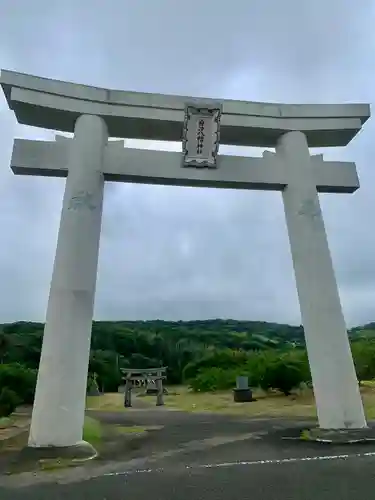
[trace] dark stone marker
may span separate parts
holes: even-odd
[[[249,402],[253,401],[252,392],[248,384],[248,377],[246,376],[238,376],[236,379],[236,388],[233,390],[234,394],[234,402]]]
[[[254,401],[253,397],[252,396],[252,391],[250,388],[244,389],[240,389],[236,388],[233,390],[234,398],[234,402],[249,402]]]

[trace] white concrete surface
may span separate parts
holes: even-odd
[[[95,116],[81,116],[76,123],[74,140],[70,141],[68,161],[69,172],[66,183],[56,254],[47,311],[46,323],[29,439],[29,445],[33,447],[52,446],[69,446],[81,443],[84,418],[86,387],[97,271],[103,200],[104,178],[102,174],[104,151],[107,140],[107,129],[103,120]]]
[[[303,324],[305,333],[320,427],[328,429],[341,428],[360,428],[367,427],[341,305],[315,182],[313,175],[312,164],[306,139],[302,132],[291,132],[281,137],[275,152],[283,162],[289,181],[282,194]]]
[[[344,146],[356,135],[370,115],[370,109],[367,104],[315,105],[259,103],[233,100],[199,99],[183,96],[142,93],[105,89],[48,79],[9,71],[1,70],[0,83],[10,106],[14,111],[19,122],[28,125],[69,132],[73,132],[75,120],[82,114],[94,114],[105,118],[110,136],[154,140],[181,141],[184,117],[184,106],[187,101],[201,103],[218,102],[222,103],[221,143],[248,146],[274,147],[281,134],[293,130],[299,130],[305,133],[310,147]]]
[[[259,158],[218,155],[218,168],[214,170],[187,168],[181,168],[181,153],[124,148],[124,141],[110,141],[106,148],[103,166],[104,179],[110,181],[172,185],[261,190],[282,190],[288,183],[287,173],[273,153],[265,152],[264,157]],[[18,175],[33,175],[63,177],[67,176],[67,160],[70,140],[58,135],[55,142],[15,139],[11,163],[12,171]],[[352,193],[360,187],[355,163],[347,162],[323,161],[323,154],[311,157],[314,181],[319,192]]]

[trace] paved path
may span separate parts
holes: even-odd
[[[132,500],[207,500],[328,500],[336,499],[341,500],[369,500],[373,499],[374,469],[375,461],[366,459],[286,464],[282,466],[276,465],[240,466],[227,468],[186,471],[171,470],[160,473],[139,474],[131,476],[104,477],[69,485],[40,487],[28,489],[23,492],[1,492],[1,500],[49,500],[53,499],[86,500],[123,500],[128,498]]]
[[[375,445],[328,446],[302,442],[281,437],[292,437],[306,422],[275,419],[265,420],[249,420],[232,417],[204,414],[190,414],[155,409],[147,411],[134,410],[119,414],[102,414],[102,419],[107,422],[143,425],[165,425],[162,430],[154,432],[140,447],[130,451],[122,462],[97,464],[89,468],[79,469],[48,476],[50,482],[44,484],[36,478],[4,478],[0,480],[0,500],[48,500],[52,499],[121,500],[128,498],[132,500],[206,500],[259,500],[330,500],[334,498],[342,500],[372,499],[375,476]]]

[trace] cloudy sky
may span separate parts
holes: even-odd
[[[375,98],[375,4],[369,0],[304,0],[204,0],[66,0],[60,3],[43,0],[0,0],[0,68],[109,88],[257,101],[330,103],[353,102],[373,102]],[[280,193],[271,193],[147,186],[107,183],[106,191],[95,313],[96,319],[202,319],[215,317],[300,323],[300,315]],[[20,320],[44,321],[58,229],[64,180],[14,176],[9,168],[13,137],[51,139],[53,132],[19,126],[1,94],[0,104],[0,322]],[[370,225],[375,209],[375,122],[370,119],[362,132],[347,148],[327,151],[327,158],[356,160],[362,188],[354,195],[323,195],[321,200],[345,315],[349,326],[375,320],[375,234]],[[223,153],[261,154],[247,149],[222,148]],[[141,147],[175,149],[178,145],[152,143]]]

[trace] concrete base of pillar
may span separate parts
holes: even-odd
[[[81,441],[81,442],[71,446],[57,447],[53,446],[45,447],[38,447],[26,446],[20,453],[18,459],[26,462],[40,460],[59,459],[77,461],[77,462],[89,460],[95,458],[98,454],[94,447],[89,443],[85,441]]]
[[[314,428],[303,430],[299,438],[304,441],[311,441],[324,444],[349,444],[370,443],[374,443],[375,439],[375,426],[358,429],[328,429]]]
[[[321,444],[331,445],[366,444],[374,444],[375,440],[375,422],[371,422],[368,427],[363,428],[322,429],[311,422],[311,424],[305,423],[306,424],[299,423],[292,427],[288,428],[279,429],[276,431],[271,431],[270,436],[279,439],[300,441],[302,446],[302,442],[313,442]]]

